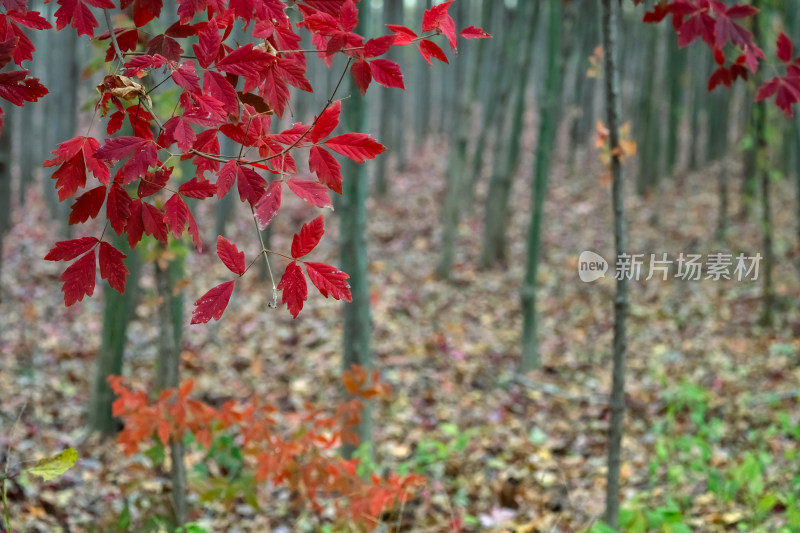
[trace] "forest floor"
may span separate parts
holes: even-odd
[[[433,275],[439,244],[439,213],[443,195],[443,146],[430,146],[403,171],[393,174],[390,198],[370,202],[370,279],[376,363],[394,394],[375,410],[375,453],[380,466],[420,465],[430,481],[410,523],[415,531],[447,531],[455,520],[467,531],[578,532],[601,518],[604,498],[614,283],[608,276],[593,283],[580,282],[577,270],[579,252],[590,249],[609,259],[613,254],[610,190],[592,153],[587,169],[569,169],[562,158],[556,163],[547,201],[539,291],[542,370],[515,381],[521,334],[520,288],[525,266],[531,163],[526,156],[514,187],[508,263],[486,271],[479,270],[482,203],[465,207],[452,281],[437,281]],[[628,338],[628,408],[622,475],[627,520],[681,521],[692,531],[775,531],[789,520],[800,466],[797,396],[800,389],[800,282],[793,187],[787,180],[774,183],[777,303],[772,327],[760,326],[761,282],[651,280],[632,283]],[[142,456],[125,457],[116,443],[85,435],[86,412],[102,324],[102,294],[65,310],[60,292],[59,265],[41,261],[56,238],[41,202],[32,198],[6,242],[0,306],[0,451],[12,450],[10,464],[40,458],[71,445],[79,448],[79,464],[55,482],[17,479],[8,488],[12,524],[21,531],[116,531],[127,500],[133,531],[162,507],[169,481]],[[340,398],[341,304],[313,293],[296,321],[283,309],[269,310],[270,286],[255,275],[244,278],[221,322],[188,327],[192,300],[228,277],[209,245],[206,253],[189,258],[182,372],[195,381],[194,394],[206,399],[259,397],[288,408]],[[647,254],[731,252],[752,255],[762,250],[756,213],[730,221],[724,240],[715,242],[718,167],[686,175],[682,188],[667,180],[659,192],[644,198],[628,195],[630,250]],[[194,504],[193,518],[215,532],[321,531],[311,515],[288,519],[287,500],[264,488],[258,512],[247,505]],[[131,386],[152,390],[156,347],[155,294],[151,271],[143,277],[144,292],[131,328],[124,375]],[[288,249],[292,232],[315,213],[297,202],[276,218],[272,248]],[[240,215],[228,231],[251,258],[258,248],[248,216]],[[335,215],[316,259],[336,264]],[[728,177],[734,192],[741,181],[735,168]],[[202,453],[189,454],[190,466],[203,458]]]

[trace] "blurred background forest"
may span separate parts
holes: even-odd
[[[458,0],[451,10],[455,18],[486,29],[494,38],[470,42],[429,66],[413,45],[391,52],[404,71],[406,90],[369,90],[366,130],[389,149],[365,167],[369,177],[367,212],[368,316],[372,326],[365,339],[375,366],[394,391],[372,408],[371,453],[359,450],[370,468],[419,472],[429,484],[385,530],[442,531],[599,532],[604,501],[614,286],[613,275],[588,284],[577,278],[578,255],[589,249],[609,259],[614,255],[610,187],[602,140],[605,120],[600,5],[597,0]],[[636,253],[764,255],[758,282],[653,280],[632,283],[628,349],[629,379],[622,473],[622,531],[800,531],[800,417],[798,410],[800,334],[800,130],[775,107],[754,103],[755,80],[706,91],[715,60],[704,46],[679,49],[670,24],[642,25],[643,9],[623,2],[620,53],[630,247]],[[0,460],[31,460],[71,445],[81,454],[78,465],[53,483],[16,478],[7,487],[13,521],[24,531],[158,531],[169,510],[163,497],[170,480],[152,453],[125,457],[109,435],[116,431],[106,375],[123,374],[132,385],[151,390],[162,340],[171,335],[181,349],[182,376],[195,379],[194,394],[215,405],[256,394],[288,413],[339,397],[344,335],[341,302],[311,297],[298,320],[268,307],[273,292],[266,271],[244,278],[223,321],[188,327],[191,303],[225,274],[212,249],[220,232],[252,243],[252,216],[230,194],[216,207],[194,204],[206,251],[193,255],[187,243],[172,243],[166,253],[147,241],[132,251],[120,240],[131,275],[125,295],[108,290],[65,310],[56,265],[41,260],[56,240],[78,235],[43,163],[59,142],[91,129],[98,138],[104,133],[92,116],[109,40],[92,43],[71,32],[36,32],[38,59],[29,68],[51,91],[40,103],[8,108],[0,142],[0,391]],[[186,453],[193,518],[200,531],[326,531],[323,516],[294,508],[291,495],[245,478],[235,442],[219,439],[209,451],[197,447]],[[314,119],[335,87],[344,63],[338,56],[331,67],[308,61],[314,93],[295,95],[292,112],[273,122],[273,132]],[[387,20],[415,27],[432,0],[361,0],[368,13],[366,36],[384,35]],[[757,30],[765,43],[774,43],[779,31],[800,37],[800,11],[788,0],[762,0]],[[269,248],[286,251],[297,228],[318,213],[296,198],[263,234]],[[337,265],[337,204],[318,254]],[[173,324],[157,320],[165,299],[157,289],[158,271],[167,273]],[[153,102],[167,117],[179,92],[166,87]],[[51,21],[56,3],[37,7]],[[221,136],[224,154],[236,150],[230,140]],[[260,507],[242,495],[256,490]]]

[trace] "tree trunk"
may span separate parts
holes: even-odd
[[[384,90],[380,90],[380,131],[379,138],[384,142],[389,143],[390,149],[395,152],[401,141],[404,124],[404,115],[401,108],[403,94],[399,91]],[[375,182],[375,195],[384,198],[389,190],[388,175],[392,158],[387,153],[376,161]],[[402,20],[403,0],[384,0],[383,12],[385,20],[389,21]],[[394,46],[386,57],[391,60],[397,62],[400,51]]]
[[[159,329],[159,339],[156,384],[158,390],[179,387],[180,355],[180,343],[182,319],[182,296],[173,294],[175,283],[181,275],[183,258],[175,258],[164,267],[157,260],[155,266],[156,288],[161,300],[158,307]],[[187,522],[186,484],[186,473],[184,459],[185,450],[182,440],[170,439],[171,477],[172,487],[171,495],[176,526],[181,526]]]
[[[536,298],[536,280],[538,273],[544,205],[553,149],[558,123],[561,99],[561,81],[562,75],[561,64],[561,0],[549,0],[547,67],[545,93],[541,99],[539,130],[535,157],[533,193],[533,208],[527,236],[528,257],[521,295],[523,318],[523,333],[521,357],[519,364],[519,372],[526,372],[539,367],[540,363],[537,335]]]
[[[510,111],[510,126],[499,164],[495,164],[489,185],[484,221],[483,243],[480,264],[482,269],[505,260],[507,248],[506,236],[509,216],[508,208],[513,179],[519,164],[522,139],[527,86],[533,58],[535,30],[540,4],[536,2],[528,2],[522,5],[519,20],[523,30],[522,50],[518,56],[518,61],[514,69],[516,75],[514,91],[514,98]]]
[[[4,112],[2,131],[0,131],[0,272],[2,272],[3,260],[3,249],[4,237],[11,227],[11,190],[12,135],[14,126],[13,121],[15,117],[11,110],[11,105],[5,102],[2,106]]]
[[[667,176],[672,177],[678,157],[678,149],[679,129],[683,110],[682,99],[687,85],[685,80],[686,62],[686,52],[678,47],[672,32],[668,30],[666,34],[668,41],[668,67],[667,78],[669,85],[669,110],[665,160],[665,172]]]
[[[761,226],[764,254],[764,260],[760,269],[763,282],[762,288],[763,294],[761,321],[762,325],[771,325],[773,320],[773,309],[775,301],[772,273],[774,263],[773,232],[771,217],[770,178],[766,131],[767,108],[766,101],[754,103],[754,141],[756,178],[761,194]],[[752,18],[754,40],[761,40],[762,33],[761,28],[762,17],[758,14]],[[760,2],[754,2],[755,7],[759,7]],[[762,80],[756,79],[757,84]]]
[[[441,251],[435,274],[440,279],[447,279],[451,276],[456,250],[456,243],[462,212],[464,180],[464,171],[468,138],[468,122],[469,118],[468,107],[469,91],[465,85],[467,69],[467,65],[456,59],[454,67],[455,85],[458,89],[454,94],[457,108],[454,118],[454,125],[451,131],[447,170],[447,181],[442,219],[442,234]],[[457,4],[456,19],[458,25],[461,21],[462,5]]]
[[[658,119],[658,111],[661,101],[655,94],[655,75],[657,70],[651,63],[657,59],[658,28],[646,27],[646,32],[643,37],[646,41],[646,51],[644,55],[644,61],[640,63],[641,69],[642,86],[640,90],[638,117],[636,124],[638,150],[637,148],[639,166],[636,183],[637,194],[643,195],[657,184],[658,178],[658,158],[661,145],[660,136],[662,125]]]
[[[618,276],[614,308],[613,366],[611,400],[611,417],[609,431],[608,462],[605,521],[610,526],[615,529],[619,526],[621,449],[625,408],[626,324],[628,309],[628,287],[626,275]],[[612,195],[616,257],[627,252],[627,233],[624,202],[624,184],[621,163],[618,153],[620,142],[619,132],[620,122],[620,89],[617,59],[617,41],[619,4],[614,0],[602,0],[603,14],[603,36],[605,56],[606,106],[611,153]]]
[[[139,289],[138,285],[141,268],[141,262],[138,251],[129,249],[126,238],[115,236],[113,244],[127,256],[125,263],[129,271],[125,293],[121,294],[109,287],[104,289],[104,301],[103,325],[100,350],[97,356],[93,390],[89,411],[89,426],[92,431],[97,431],[104,435],[110,435],[116,432],[117,427],[112,414],[113,393],[107,381],[109,375],[122,375],[125,348],[127,337],[127,328],[134,315]]]
[[[342,369],[349,370],[354,363],[368,369],[372,367],[371,341],[372,325],[368,280],[367,227],[366,203],[368,187],[367,167],[348,160],[343,163],[343,175],[348,176],[344,181],[343,190],[337,209],[340,215],[340,260],[342,270],[348,273],[353,302],[343,304],[343,348]],[[367,100],[351,82],[349,96],[343,107],[343,121],[348,131],[365,131],[367,120]],[[369,443],[371,439],[371,407],[365,403],[357,430],[361,444]],[[368,17],[368,3],[361,6],[358,32],[362,32]],[[345,457],[351,457],[356,447],[346,444],[341,451]]]
[[[416,145],[418,149],[423,144],[425,139],[431,128],[431,106],[430,104],[432,96],[431,85],[431,69],[434,68],[423,61],[417,61],[419,74],[418,85],[416,89],[417,97],[415,101],[416,105]],[[417,20],[421,20],[424,9],[429,9],[432,5],[432,0],[418,0]]]
[[[475,195],[475,190],[480,180],[484,162],[484,155],[488,150],[487,143],[492,125],[496,122],[504,123],[504,113],[497,107],[499,89],[504,79],[510,79],[509,73],[502,69],[503,58],[512,57],[512,44],[517,41],[516,36],[505,38],[497,37],[480,44],[484,50],[484,56],[479,58],[480,62],[476,71],[482,78],[474,81],[477,98],[480,103],[481,118],[473,156],[466,167],[470,180],[466,190],[465,203],[471,204]],[[487,21],[485,28],[489,33],[499,36],[502,32],[502,28],[511,21],[510,11],[503,2],[489,2],[490,7],[483,11]],[[485,61],[485,55],[490,55],[490,61]],[[481,79],[484,87],[479,87]]]

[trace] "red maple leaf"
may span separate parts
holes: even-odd
[[[240,276],[244,274],[246,269],[244,252],[239,251],[236,245],[220,235],[217,239],[217,254],[220,259],[230,271]]]
[[[362,133],[347,133],[329,139],[324,142],[325,145],[338,153],[347,157],[358,163],[363,163],[367,159],[372,159],[387,149],[385,147],[367,135]]]
[[[398,46],[407,45],[413,43],[418,37],[416,33],[407,27],[400,25],[387,24],[386,27],[391,31],[395,33],[395,39],[393,44]]]
[[[195,303],[191,324],[206,323],[212,319],[219,320],[224,312],[230,300],[234,286],[235,281],[228,281],[213,288],[198,299]]]
[[[307,284],[301,269],[295,260],[287,265],[286,269],[276,289],[282,290],[282,303],[286,304],[288,309],[295,319],[303,307],[303,303],[307,298]]]
[[[785,35],[782,31],[779,35],[777,42],[777,49],[776,54],[779,59],[785,63],[789,63],[792,61],[793,51],[793,44],[791,40]]]
[[[491,38],[491,35],[480,28],[474,26],[470,26],[464,29],[458,34],[467,39],[472,39]]]
[[[77,198],[71,207],[71,212],[69,218],[69,225],[86,222],[89,218],[95,219],[102,208],[106,195],[106,187],[101,185],[86,192]]]
[[[320,114],[316,120],[312,129],[308,135],[309,140],[314,143],[318,142],[332,133],[339,123],[341,107],[341,102],[337,100]]]
[[[391,47],[395,42],[398,35],[392,34],[376,38],[370,39],[364,44],[364,56],[367,58],[371,58],[380,56],[388,52]]]
[[[324,217],[321,215],[308,223],[303,225],[299,233],[294,235],[291,247],[291,256],[296,259],[304,256],[311,252],[317,245],[320,241],[324,232]]]
[[[220,53],[222,40],[219,33],[219,27],[216,19],[212,19],[203,30],[198,33],[198,43],[193,45],[193,49],[198,62],[202,68],[207,69],[216,59]]]
[[[341,166],[331,153],[319,146],[312,146],[310,150],[309,161],[309,169],[316,174],[320,182],[324,184],[332,190],[340,194],[342,193],[342,181]]]
[[[217,186],[209,181],[201,179],[195,177],[181,185],[178,190],[181,195],[189,198],[200,199],[204,199],[212,197],[217,193]]]
[[[202,244],[196,222],[186,202],[181,198],[180,194],[177,193],[172,195],[168,201],[164,204],[165,219],[175,239],[179,239],[188,223],[188,230],[198,251],[202,251]]]
[[[58,241],[43,259],[50,261],[69,261],[83,254],[95,246],[99,242],[97,238],[93,237],[85,237],[64,241]]]
[[[393,87],[403,89],[405,88],[402,74],[398,64],[386,59],[374,59],[369,62],[371,72],[373,78],[376,82],[389,88]]]
[[[77,30],[78,35],[87,35],[94,38],[94,28],[98,27],[99,25],[87,4],[98,8],[107,9],[112,9],[116,6],[109,0],[58,0],[57,2],[60,7],[55,13],[57,30],[60,30],[69,24]]]
[[[60,166],[51,177],[56,180],[56,186],[61,201],[73,195],[78,189],[86,184],[86,174],[87,168],[104,186],[109,184],[109,171],[107,166],[93,155],[99,144],[95,138],[79,136],[62,143],[52,152],[56,157],[43,163],[45,167]]]
[[[354,82],[362,94],[365,95],[372,80],[372,73],[369,64],[366,60],[360,59],[362,60],[355,61],[351,67],[351,72]]]
[[[116,172],[115,181],[119,180],[123,186],[147,173],[148,166],[158,166],[157,146],[152,140],[129,136],[106,139],[105,144],[93,153],[96,158],[111,162],[118,161],[129,158]]]
[[[68,267],[60,277],[59,280],[63,282],[62,291],[64,294],[65,305],[69,307],[75,303],[81,301],[85,295],[92,296],[95,287],[96,267],[96,262],[95,251],[92,249]]]
[[[193,94],[197,94],[202,93],[199,82],[199,77],[196,72],[194,62],[191,60],[187,60],[176,69],[172,71],[171,77],[176,84],[183,89]]]
[[[49,91],[40,83],[38,78],[27,78],[29,71],[25,70],[6,72],[0,73],[0,97],[18,106],[23,106],[25,102],[36,102],[40,98],[46,95]]]
[[[286,182],[289,189],[299,197],[314,206],[322,208],[327,207],[333,208],[326,186],[316,181],[304,180],[293,177]]]
[[[307,273],[311,281],[326,298],[330,296],[337,300],[343,299],[348,302],[352,302],[352,297],[349,284],[347,282],[349,275],[327,264],[308,262],[305,264]]]
[[[160,169],[154,172],[148,172],[140,181],[138,187],[137,194],[139,198],[145,198],[151,196],[164,189],[170,178],[173,169],[173,167]]]
[[[129,272],[123,261],[126,256],[111,245],[105,242],[101,242],[99,252],[99,261],[101,278],[108,280],[109,285],[120,293],[124,294],[127,276]]]
[[[793,105],[800,100],[800,75],[791,75],[791,73],[785,77],[775,77],[761,86],[758,91],[756,97],[756,101],[761,101],[769,98],[773,96],[777,97],[775,102],[778,107],[783,110],[787,117],[793,117]]]
[[[131,216],[131,206],[132,200],[128,194],[119,183],[114,183],[111,187],[109,191],[106,207],[106,215],[113,230],[120,236],[126,229],[127,223]]]
[[[419,50],[423,58],[430,64],[432,64],[431,57],[435,58],[445,63],[449,63],[446,55],[442,49],[437,44],[432,41],[424,38],[420,43]]]
[[[254,207],[254,215],[260,230],[264,230],[270,223],[279,210],[281,204],[282,182],[279,180],[275,180],[269,186],[266,191],[259,200]]]

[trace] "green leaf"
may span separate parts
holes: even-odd
[[[460,432],[460,431],[457,425],[450,423],[443,423],[440,428],[442,432],[446,435],[451,436],[457,436]]]
[[[68,448],[57,455],[53,457],[40,460],[35,466],[25,469],[31,474],[39,476],[45,481],[48,481],[58,477],[64,473],[75,464],[78,458],[78,452],[73,448]]]
[[[534,426],[530,431],[528,437],[529,440],[532,444],[537,445],[544,443],[547,439],[547,435],[538,427]]]

